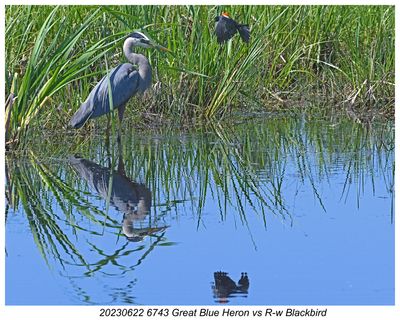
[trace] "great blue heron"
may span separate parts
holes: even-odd
[[[216,31],[215,31],[217,38],[218,43],[222,43],[227,41],[233,37],[239,31],[240,36],[244,42],[248,43],[250,39],[250,31],[248,25],[243,24],[239,24],[229,16],[228,12],[221,12],[223,13],[215,18],[216,24]]]
[[[124,43],[123,48],[124,55],[130,63],[124,63],[111,70],[109,74],[103,77],[100,81],[93,89],[86,100],[80,107],[73,116],[70,122],[70,126],[74,128],[80,128],[90,119],[96,118],[111,112],[108,83],[110,83],[113,109],[118,109],[119,122],[121,124],[123,117],[126,104],[131,97],[138,93],[142,93],[151,86],[152,76],[152,71],[148,59],[143,55],[132,52],[132,47],[154,48],[165,51],[169,51],[168,49],[155,43],[141,32],[135,31],[128,36]],[[120,124],[119,126],[118,137],[120,137]]]

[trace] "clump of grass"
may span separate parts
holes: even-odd
[[[143,29],[159,42],[173,50],[172,56],[157,52],[145,52],[153,66],[155,89],[142,100],[133,99],[126,115],[132,118],[148,114],[161,119],[169,119],[182,124],[221,120],[229,114],[228,110],[250,111],[274,109],[278,105],[288,107],[294,99],[317,96],[330,100],[335,108],[344,107],[356,114],[394,114],[394,6],[107,6],[101,7],[79,6],[6,6],[6,96],[14,94],[7,135],[10,142],[24,142],[28,128],[60,130],[85,98],[92,87],[105,73],[104,56],[110,68],[124,61],[121,48],[122,38],[134,29]],[[225,46],[218,45],[214,35],[214,17],[224,10],[229,11],[235,20],[251,25],[251,41],[249,45],[243,44],[237,35]]]
[[[41,27],[30,42],[29,32],[23,33],[19,50],[27,54],[26,64],[22,67],[21,60],[13,60],[14,68],[18,69],[18,62],[22,69],[14,75],[13,84],[9,93],[14,96],[12,105],[7,110],[10,114],[7,126],[7,133],[10,143],[16,143],[23,142],[28,129],[37,115],[42,109],[46,109],[47,117],[59,110],[53,106],[58,103],[52,97],[70,84],[90,76],[83,74],[85,70],[90,69],[90,65],[111,49],[114,43],[108,36],[92,44],[82,52],[76,52],[76,46],[82,36],[99,16],[99,9],[95,10],[79,25],[70,34],[62,35],[64,25],[67,24],[67,18],[57,22],[58,6],[48,14]],[[31,20],[33,14],[29,7],[19,9],[20,19]],[[8,28],[7,39],[20,38],[14,28],[18,24],[12,20],[13,27]],[[28,31],[33,28],[32,23],[27,26]],[[90,75],[96,74],[94,70]]]

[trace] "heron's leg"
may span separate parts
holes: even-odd
[[[109,136],[110,132],[111,124],[111,117],[108,113],[106,116],[107,117],[107,121],[106,134],[107,135]]]
[[[111,123],[111,119],[110,115],[107,114],[107,124],[105,137],[105,141],[106,153],[111,167],[111,160],[110,143],[110,133]]]
[[[118,145],[119,148],[123,148],[121,146],[121,142],[122,124],[125,109],[125,105],[124,105],[119,108],[118,109],[118,119],[119,117],[118,126],[118,135],[117,139]]]
[[[105,144],[106,152],[108,160],[110,163],[111,165],[111,159],[110,142],[110,137],[108,133],[108,131],[105,137]]]
[[[118,166],[117,170],[119,174],[124,175],[126,175],[125,170],[123,158],[122,153],[122,149],[120,149],[119,152]]]
[[[125,169],[123,159],[123,150],[120,137],[120,133],[119,133],[118,148],[118,172],[123,175],[125,175]]]

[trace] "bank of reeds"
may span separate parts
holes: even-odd
[[[8,143],[16,147],[23,147],[28,130],[65,130],[68,120],[106,70],[105,60],[109,68],[125,61],[121,48],[124,37],[134,29],[142,29],[160,43],[169,47],[174,53],[146,52],[154,69],[154,89],[143,98],[133,99],[128,108],[127,117],[133,119],[145,116],[170,119],[179,124],[220,121],[234,110],[244,111],[273,109],[300,105],[296,98],[329,100],[331,107],[345,109],[354,120],[370,119],[379,114],[394,114],[394,6],[115,6],[111,7],[73,6],[6,6],[6,32],[5,36],[6,60],[6,138]],[[214,36],[214,19],[222,10],[229,11],[235,20],[251,25],[251,42],[246,46],[237,36],[224,46],[218,45]]]

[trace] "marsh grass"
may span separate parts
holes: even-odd
[[[57,131],[64,130],[69,119],[106,71],[104,58],[110,68],[124,61],[121,48],[124,36],[136,28],[144,30],[160,43],[169,47],[174,54],[167,54],[153,51],[145,53],[149,58],[154,70],[154,89],[143,98],[133,99],[127,109],[126,116],[137,121],[147,115],[160,119],[172,120],[178,124],[217,122],[229,116],[233,110],[249,112],[291,107],[295,99],[324,99],[329,101],[332,108],[348,110],[354,120],[371,119],[378,114],[393,115],[394,106],[394,6],[104,6],[100,7],[84,6],[6,6],[6,32],[5,36],[6,58],[6,96],[15,97],[8,106],[9,122],[6,129],[8,142],[17,147],[24,146],[28,129]],[[224,46],[219,46],[214,36],[214,18],[223,10],[229,11],[234,19],[242,23],[249,23],[251,30],[251,41],[247,46],[236,36]],[[86,127],[85,131],[97,127],[93,124]],[[104,120],[99,120],[99,126],[104,126]]]

